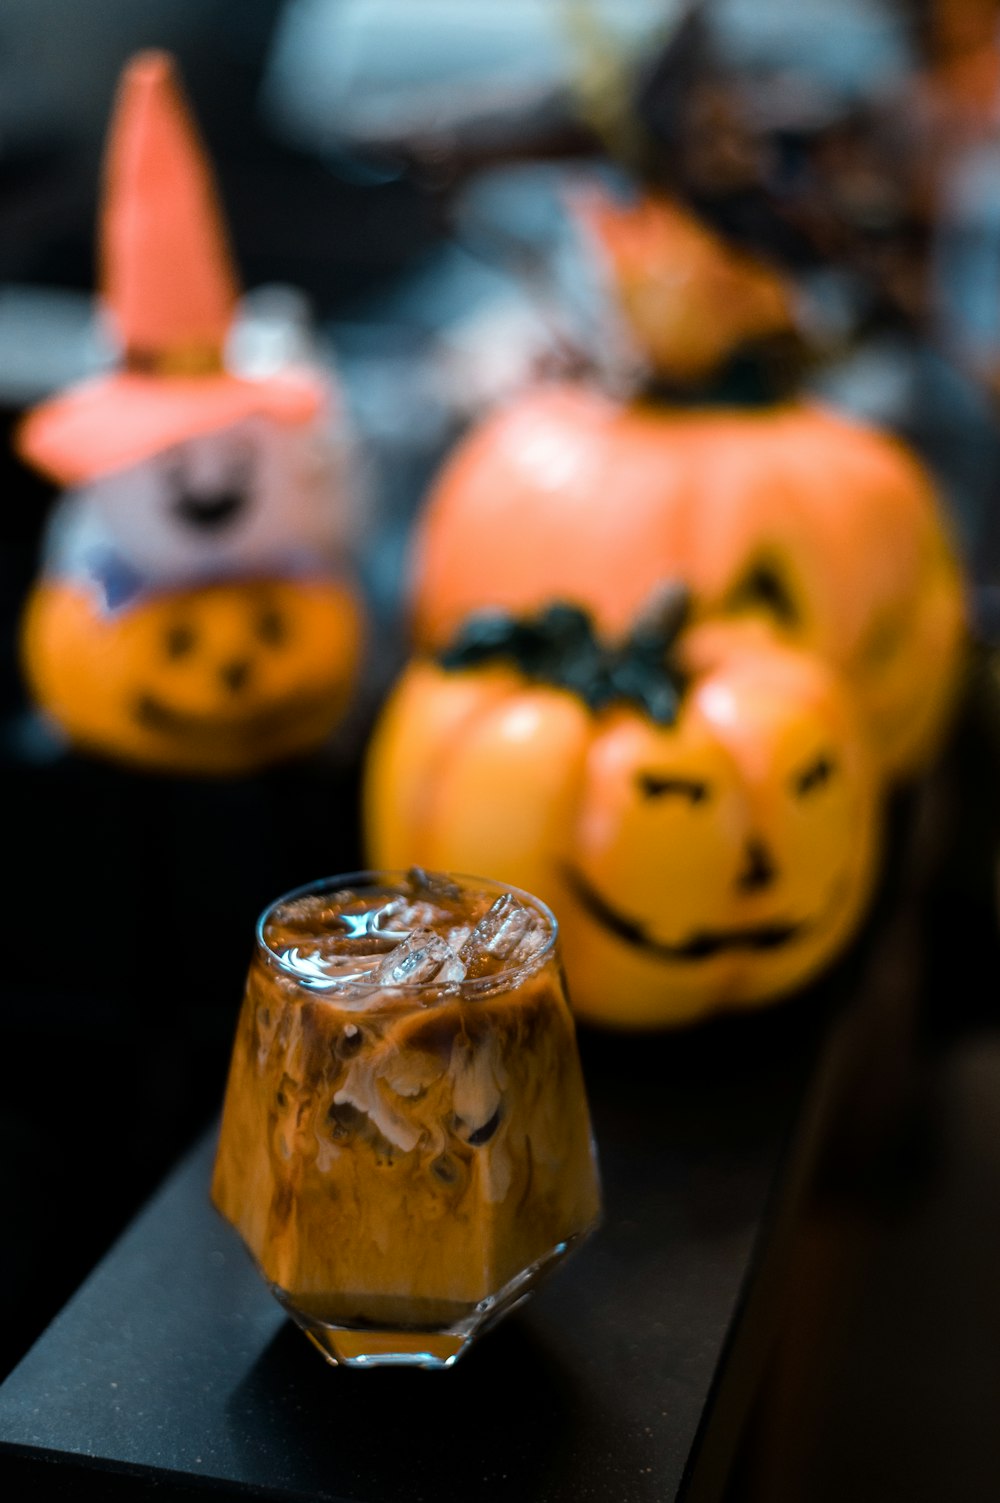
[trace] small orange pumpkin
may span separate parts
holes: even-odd
[[[324,579],[243,581],[150,595],[118,611],[107,611],[93,582],[54,577],[42,580],[30,597],[24,621],[22,649],[27,676],[39,705],[82,747],[146,766],[197,774],[244,773],[314,747],[326,738],[341,716],[356,674],[362,619],[354,594],[343,584]]]
[[[364,797],[369,856],[377,864],[482,870],[542,895],[560,918],[573,1005],[586,1019],[621,1027],[670,1026],[721,1010],[763,1004],[801,985],[835,956],[854,932],[869,897],[879,849],[880,807],[878,780],[851,701],[831,669],[815,656],[781,645],[761,626],[707,622],[670,647],[674,627],[640,627],[624,650],[601,648],[584,612],[557,606],[533,619],[481,617],[443,660],[418,660],[408,668],[387,705],[371,746]]]

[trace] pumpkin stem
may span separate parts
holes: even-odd
[[[648,407],[672,410],[714,408],[749,410],[767,409],[792,400],[800,389],[809,369],[810,357],[804,337],[796,331],[785,331],[747,340],[739,344],[700,380],[672,378],[651,368],[633,394],[633,401]]]

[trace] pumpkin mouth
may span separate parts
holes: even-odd
[[[622,914],[610,905],[575,868],[568,865],[563,867],[563,877],[586,912],[600,924],[628,944],[664,960],[694,962],[710,959],[727,951],[761,952],[777,949],[800,937],[813,926],[807,922],[775,922],[738,928],[697,931],[684,941],[674,944],[654,938],[639,921]]]
[[[331,693],[300,695],[265,708],[233,715],[206,715],[177,710],[147,692],[136,701],[133,712],[134,721],[143,728],[164,736],[197,742],[217,743],[221,739],[267,739],[284,730],[290,722],[326,711],[330,703]]]

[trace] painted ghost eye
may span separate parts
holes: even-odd
[[[283,645],[288,639],[288,630],[285,618],[275,608],[266,608],[257,617],[255,630],[259,640],[269,646],[276,647]]]
[[[168,628],[165,640],[166,654],[172,661],[186,656],[193,650],[196,640],[195,632],[191,626],[185,623],[177,623]]]
[[[649,799],[657,799],[676,795],[692,804],[699,804],[707,801],[709,790],[707,784],[700,780],[641,771],[637,776],[637,784],[643,797]]]
[[[822,752],[792,778],[792,787],[797,796],[805,796],[818,790],[828,783],[836,771],[836,765],[832,758],[824,752]]]

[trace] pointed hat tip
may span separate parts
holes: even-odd
[[[146,129],[137,122],[161,116],[165,110],[188,112],[182,97],[182,88],[179,70],[174,56],[165,50],[149,49],[134,54],[125,64],[120,73],[111,120],[109,140],[113,142],[116,135],[128,140],[137,129]]]
[[[157,87],[169,82],[177,81],[177,68],[173,55],[162,49],[145,49],[133,55],[125,65],[121,77],[123,86],[139,85],[146,87]]]

